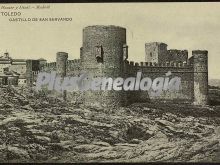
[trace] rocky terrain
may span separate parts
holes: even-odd
[[[6,87],[1,87],[0,93],[0,162],[85,162],[130,162],[163,161],[167,162],[186,161],[194,162],[196,161],[205,162],[214,161],[220,162],[220,149],[219,145],[220,137],[220,105],[202,107],[189,105],[181,105],[161,103],[149,103],[133,104],[127,107],[115,108],[94,108],[63,101],[60,99],[24,88]]]

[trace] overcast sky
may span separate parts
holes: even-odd
[[[50,4],[50,9],[39,10],[33,9],[22,10],[22,17],[35,17],[39,18],[44,17],[71,17],[73,22],[9,22],[7,17],[0,16],[0,53],[2,54],[7,50],[13,58],[33,58],[35,59],[43,57],[49,61],[55,61],[57,51],[64,51],[69,53],[69,59],[79,58],[80,47],[82,46],[82,30],[85,26],[92,25],[115,25],[127,28],[127,43],[129,47],[129,59],[137,62],[144,61],[144,44],[147,42],[164,42],[168,44],[168,49],[185,49],[189,50],[189,56],[191,56],[191,51],[195,49],[209,50],[209,78],[220,78],[220,3],[197,3],[123,3],[73,4]],[[15,4],[5,5],[6,6],[20,6]],[[36,4],[28,4],[32,6],[36,6]]]

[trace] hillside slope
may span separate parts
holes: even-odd
[[[0,162],[89,162],[135,162],[158,161],[216,161],[220,162],[219,156],[220,122],[220,106],[208,106],[203,108],[189,105],[181,105],[160,103],[134,104],[130,106],[116,109],[108,108],[95,108],[63,102],[62,100],[39,93],[32,92],[26,89],[22,89],[7,87],[1,88],[0,96],[2,99],[0,101]]]

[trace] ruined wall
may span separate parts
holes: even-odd
[[[148,101],[149,99],[154,100],[174,101],[180,102],[178,101],[187,102],[193,102],[194,94],[194,79],[193,66],[188,63],[189,64],[181,63],[165,63],[161,64],[144,62],[139,63],[135,63],[131,61],[129,65],[130,68],[128,72],[129,72],[135,76],[138,71],[142,71],[143,77],[148,77],[152,79],[152,82],[155,78],[160,77],[164,77],[165,79],[166,75],[165,74],[170,70],[172,74],[173,75],[169,76],[169,80],[176,76],[180,77],[181,79],[181,86],[179,91],[163,91],[160,95],[156,96],[155,96],[150,92],[152,91],[146,92],[148,91],[140,91],[135,95],[131,95],[130,99],[133,100],[133,99],[137,100],[137,98],[141,98],[142,101]]]
[[[81,60],[79,59],[76,59],[72,60],[68,60],[67,63],[67,76],[79,76],[81,72]]]
[[[153,80],[158,77],[162,77],[166,78],[165,74],[170,70],[173,75],[169,76],[169,80],[176,76],[181,77],[181,85],[179,91],[166,91],[162,92],[159,96],[152,95],[150,90],[149,92],[140,90],[134,91],[110,91],[106,92],[98,91],[83,92],[79,91],[75,92],[68,92],[68,99],[74,101],[83,103],[91,101],[91,103],[103,102],[104,103],[115,104],[115,99],[121,99],[127,104],[137,102],[147,102],[150,100],[154,100],[178,102],[185,102],[190,103],[194,101],[195,104],[207,104],[208,97],[207,96],[208,86],[208,82],[207,55],[206,51],[193,51],[193,55],[188,61],[188,63],[182,62],[168,62],[159,64],[150,62],[141,62],[139,63],[125,60],[122,64],[121,70],[108,70],[106,66],[109,66],[106,60],[107,65],[98,62],[91,67],[84,66],[84,70],[93,74],[93,78],[105,76],[114,78],[114,72],[119,77],[127,78],[130,77],[136,77],[137,72],[140,71],[143,73],[142,77],[149,77]],[[80,76],[82,69],[82,63],[81,59],[76,59],[67,61],[67,67],[66,65],[67,72],[67,76]],[[56,68],[55,62],[50,64],[45,65],[45,69],[50,71]],[[116,68],[119,66],[112,66],[112,68]],[[124,93],[119,95],[120,92]]]
[[[81,61],[80,59],[68,60],[68,56],[65,57],[66,54],[64,52],[63,56],[64,55],[63,57],[62,54],[59,53],[57,56],[59,57],[57,59],[56,57],[56,62],[47,63],[41,67],[41,72],[45,71],[46,72],[56,71],[58,70],[58,75],[60,72],[64,73],[65,68],[66,70],[66,76],[72,77],[77,76],[78,76],[82,73],[80,73],[81,69]],[[79,91],[65,92],[62,94],[58,92],[54,91],[46,91],[50,94],[52,94],[57,97],[62,97],[67,100],[71,102],[72,102],[82,103],[83,101],[81,96],[80,98],[81,92]],[[57,66],[57,64],[59,64],[59,69]]]
[[[127,105],[130,104],[138,102],[148,102],[150,99],[148,92],[139,90],[134,90],[132,91],[128,90],[127,92],[126,90]],[[125,78],[134,77],[136,77],[138,71],[141,71],[139,67],[138,68],[139,64],[139,63],[132,61],[125,61],[124,64],[125,69],[124,72]]]
[[[75,59],[73,60],[68,60],[67,63],[67,76],[71,77],[80,76],[81,74],[81,60],[79,59]],[[82,93],[81,91],[73,91],[71,92],[67,92],[67,100],[73,102],[77,103],[81,103],[83,102]]]
[[[207,51],[200,51],[202,50],[193,51],[192,56],[188,59],[188,50],[180,50],[174,49],[166,50],[166,45],[164,48],[162,43],[153,42],[145,44],[145,50],[146,54],[145,57],[145,61],[150,63],[144,63],[144,68],[136,66],[136,70],[141,69],[152,78],[160,77],[164,73],[170,70],[173,73],[172,76],[177,76],[181,77],[182,81],[182,87],[180,92],[172,93],[168,92],[164,92],[160,97],[153,97],[149,94],[151,99],[173,99],[190,101],[194,101],[195,104],[208,104],[208,92],[207,94],[208,88],[208,65],[207,63],[208,59],[207,55]],[[135,66],[131,66],[132,68]]]
[[[186,50],[179,50],[175,49],[171,49],[167,51],[167,55],[169,63],[170,62],[185,62],[183,61],[187,62],[188,60],[188,51]]]
[[[79,59],[75,59],[73,60],[67,60],[66,71],[66,75],[69,76],[73,76],[78,75],[80,74],[81,66],[81,60]],[[58,62],[49,62],[51,63],[46,63],[46,64],[42,66],[41,71],[51,72],[52,71],[56,71],[57,68],[56,65],[57,67],[56,63]]]
[[[41,71],[49,72],[54,71],[56,71],[56,62],[49,62],[51,63],[47,63],[41,67]]]

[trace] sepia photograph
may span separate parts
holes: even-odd
[[[123,3],[114,3],[0,3],[0,148],[0,163],[147,163],[151,162],[180,163],[220,163],[220,38],[220,2],[191,2]]]

